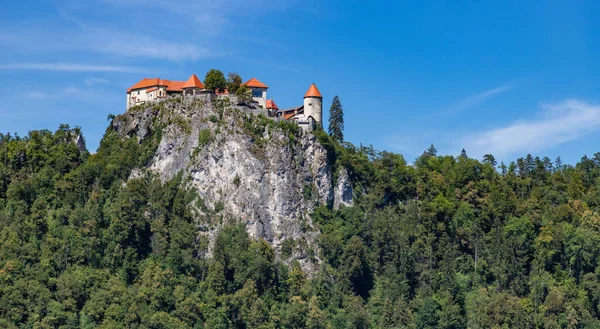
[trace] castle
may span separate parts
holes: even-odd
[[[304,131],[311,131],[318,125],[322,125],[322,96],[314,83],[309,88],[304,97],[304,101],[302,105],[296,107],[280,110],[272,99],[267,99],[267,91],[269,87],[257,79],[253,78],[242,84],[250,89],[252,103],[257,107],[264,110],[265,114],[278,120],[295,121]],[[202,95],[211,99],[214,97],[231,97],[227,90],[216,93],[211,90],[206,89],[204,85],[196,75],[192,74],[190,78],[186,81],[175,81],[158,78],[144,78],[135,84],[127,90],[127,110],[133,106],[150,102],[160,101],[170,97],[198,97]]]

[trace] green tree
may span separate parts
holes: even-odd
[[[333,99],[332,104],[330,108],[329,115],[329,125],[328,132],[336,141],[341,142],[344,140],[344,119],[343,108],[338,96],[336,95]]]
[[[354,292],[366,299],[373,284],[369,265],[366,258],[363,241],[357,236],[353,236],[348,242],[342,256],[341,273],[343,278],[347,278],[350,282]]]
[[[490,165],[495,168],[497,164],[497,163],[493,155],[491,154],[485,154],[483,158],[483,162]]]
[[[439,328],[438,322],[439,320],[439,305],[432,297],[427,297],[422,300],[422,303],[418,309],[415,315],[415,320],[416,328],[422,329],[431,328]]]
[[[431,144],[429,148],[425,151],[425,154],[429,156],[436,156],[437,154],[437,150],[433,144]]]
[[[223,92],[227,86],[227,81],[222,71],[214,69],[207,72],[204,81],[205,88],[217,92]]]
[[[336,209],[327,203],[315,207],[309,217],[298,218],[299,232],[309,237],[271,236],[269,222],[259,218],[266,237],[287,242],[275,249],[267,240],[250,236],[241,219],[208,208],[183,177],[183,173],[166,182],[152,174],[132,175],[133,168],[146,168],[161,141],[163,129],[173,129],[171,120],[152,120],[143,138],[123,131],[143,111],[113,117],[96,154],[78,150],[73,138],[82,132],[63,124],[55,131],[31,131],[26,135],[0,134],[0,327],[5,328],[460,328],[600,328],[600,152],[575,164],[552,164],[549,158],[527,156],[495,170],[491,156],[483,159],[439,155],[433,146],[409,166],[401,155],[336,141],[324,131],[315,131],[336,179],[348,174],[353,203]],[[235,126],[207,134],[246,133],[238,124],[250,120],[259,132],[292,129],[287,126],[259,120],[215,104],[214,123],[222,119]],[[293,255],[285,252],[287,243],[302,260],[284,264]],[[211,259],[207,259],[208,239],[216,229]],[[160,105],[162,114],[169,116],[170,102]]]
[[[236,94],[236,92],[240,87],[242,83],[242,79],[240,75],[238,73],[234,72],[230,72],[229,74],[228,72],[227,86],[227,90],[232,94]]]
[[[320,308],[316,296],[312,296],[309,302],[308,306],[308,310],[306,326],[307,329],[327,329],[326,322],[326,314]]]
[[[252,96],[251,89],[244,85],[243,85],[236,89],[236,90],[235,94],[237,98],[239,104],[249,104],[252,99]]]
[[[304,328],[306,327],[308,311],[308,306],[306,302],[299,296],[294,296],[290,298],[289,303],[282,313],[282,321],[283,327],[288,328]]]

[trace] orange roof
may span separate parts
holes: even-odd
[[[167,91],[176,91],[180,92],[183,91],[183,88],[182,88],[185,83],[184,81],[175,81],[167,80],[163,79],[162,81],[161,79],[161,85],[165,85],[167,87]]]
[[[304,97],[304,98],[309,97],[313,97],[322,98],[322,96],[321,94],[314,83],[312,83],[307,92]]]
[[[266,103],[266,108],[269,109],[278,109],[276,110],[280,109],[278,107],[273,100],[267,100]]]
[[[158,89],[155,87],[152,88],[150,88],[146,90],[146,93],[149,93]]]
[[[137,89],[141,89],[150,87],[154,86],[158,86],[160,82],[160,78],[144,78],[137,83],[135,84],[126,91],[129,92],[132,90]]]
[[[195,74],[191,74],[193,75],[182,85],[182,88],[197,88],[204,89],[204,85],[203,84],[198,78]]]
[[[127,92],[137,89],[143,89],[151,87],[166,86],[168,91],[182,91],[182,85],[186,82],[182,81],[172,81],[164,79],[156,78],[144,78],[134,85],[127,90]]]
[[[263,88],[268,89],[269,87],[255,78],[251,78],[251,79],[241,85],[246,85],[247,87],[254,88]]]
[[[290,119],[291,118],[297,114],[295,113],[287,113],[289,114],[284,114],[283,118],[286,120]]]

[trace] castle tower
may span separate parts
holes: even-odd
[[[318,124],[322,124],[322,100],[323,98],[321,94],[314,83],[309,87],[307,92],[304,96],[304,115],[307,117],[312,116]]]

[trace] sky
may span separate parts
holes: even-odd
[[[535,156],[562,157],[563,162],[574,164],[583,156],[600,152],[600,19],[600,1],[484,1],[242,0],[30,0],[6,2],[0,11],[0,132],[26,135],[31,129],[56,129],[62,123],[81,127],[91,152],[97,148],[107,126],[107,115],[125,112],[126,89],[145,76],[185,81],[193,72],[202,78],[212,68],[239,73],[245,80],[254,77],[270,86],[268,94],[282,108],[300,105],[305,92],[313,81],[322,92],[325,122],[333,95],[338,95],[344,107],[346,141],[402,154],[410,163],[433,143],[441,154],[458,155],[463,147],[470,157],[479,158],[488,153],[507,163],[530,153]]]

